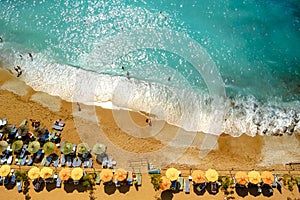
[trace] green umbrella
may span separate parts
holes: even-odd
[[[40,148],[40,143],[37,141],[32,141],[34,142],[30,142],[28,146],[27,151],[32,154],[36,153]]]
[[[77,152],[81,154],[84,154],[88,152],[89,148],[88,144],[86,143],[80,143],[77,147]]]
[[[67,155],[71,153],[73,148],[73,144],[69,142],[65,142],[61,147],[61,149],[60,149],[63,154]]]
[[[48,142],[43,145],[43,149],[46,155],[47,154],[51,154],[53,152],[55,148],[55,144],[52,142]]]
[[[0,152],[2,152],[6,150],[8,146],[8,143],[5,141],[0,141]]]
[[[14,152],[17,151],[18,151],[22,148],[23,144],[23,141],[21,140],[17,140],[13,142],[12,147],[11,147]]]
[[[100,154],[105,153],[106,149],[106,146],[103,144],[101,144],[97,142],[93,147],[93,152],[96,154]]]

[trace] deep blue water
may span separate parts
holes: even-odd
[[[20,65],[24,68],[24,74],[21,78],[35,89],[58,95],[67,100],[87,103],[112,101],[114,105],[153,113],[169,122],[190,130],[212,132],[226,131],[238,135],[242,133],[253,134],[270,134],[278,132],[293,132],[300,118],[299,108],[300,90],[300,51],[298,47],[300,43],[300,0],[286,0],[282,1],[272,0],[261,1],[255,0],[223,0],[159,1],[148,0],[138,1],[58,1],[6,1],[0,0],[0,36],[4,39],[0,46],[0,58],[7,66]],[[216,124],[216,117],[220,111],[222,122]],[[223,99],[224,106],[211,99]],[[28,57],[28,51],[34,55],[33,63]],[[212,130],[212,126],[218,126],[217,130]],[[128,70],[129,78],[125,77]]]

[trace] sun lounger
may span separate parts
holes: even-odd
[[[4,118],[2,120],[2,126],[5,126],[7,124],[7,120],[8,119]]]
[[[177,181],[172,181],[171,184],[170,189],[172,190],[176,190],[177,189],[176,185],[177,187]]]
[[[76,165],[77,167],[81,167],[82,163],[82,160],[79,158],[77,158],[77,162]]]
[[[13,156],[11,155],[10,154],[7,160],[7,164],[10,165],[11,165],[13,160]]]
[[[185,185],[184,183],[185,189],[185,193],[188,194],[190,193],[190,185],[189,180],[185,180]]]
[[[27,158],[27,162],[26,162],[28,166],[31,166],[33,163],[33,156],[31,156],[28,160]]]
[[[179,187],[178,187],[180,191],[183,191],[184,187],[184,178],[183,177],[179,177],[178,179]]]
[[[83,165],[86,169],[88,167],[89,159],[90,158],[85,158],[84,161]]]
[[[142,174],[140,173],[136,173],[137,186],[141,186],[142,184]]]
[[[63,154],[61,154],[61,166],[65,166],[66,158],[65,160],[65,155]]]
[[[3,181],[4,185],[7,185],[9,183],[9,179],[7,177],[3,177]]]
[[[63,127],[57,125],[53,125],[52,128],[53,129],[58,131],[62,131],[63,129]]]
[[[90,158],[88,164],[88,168],[92,168],[93,164],[93,160],[94,159]]]
[[[56,180],[56,187],[59,188],[61,187],[61,180],[58,176]]]
[[[66,165],[67,167],[71,167],[72,163],[71,157],[69,156],[67,156],[66,159]]]
[[[74,167],[75,168],[77,163],[77,159],[78,158],[74,157],[72,163],[72,167]]]
[[[211,185],[211,192],[215,194],[216,192],[217,194],[217,183],[216,182],[212,182]]]
[[[116,180],[115,183],[116,187],[120,187],[121,186],[120,182]]]
[[[46,160],[47,160],[45,156],[42,160],[40,165],[43,166],[45,166]]]
[[[57,158],[53,163],[53,164],[54,167],[58,167],[59,163],[59,159],[60,160],[58,156]]]
[[[16,181],[16,176],[15,178],[14,172],[11,177],[11,180],[10,181],[12,185],[15,185]]]
[[[51,163],[53,158],[53,155],[50,155],[46,157],[46,161],[44,165],[44,166],[48,166],[46,167],[50,166]]]
[[[17,181],[17,188],[19,193],[23,192],[22,191],[22,181],[20,180],[21,181]]]
[[[108,157],[106,155],[104,158],[103,156],[102,163],[102,168],[107,168],[108,161]]]
[[[26,162],[27,158],[27,155],[25,155],[25,156],[22,160],[20,164],[22,166],[24,166]]]
[[[0,178],[0,185],[3,185],[3,179],[1,175]]]
[[[73,148],[71,154],[75,154],[76,152],[77,145],[75,144],[73,144]]]

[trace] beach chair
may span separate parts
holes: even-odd
[[[72,163],[71,157],[70,156],[66,156],[66,165],[67,167],[71,167]]]
[[[189,180],[185,180],[185,185],[184,183],[185,189],[185,193],[188,194],[190,193],[190,184]]]
[[[114,168],[112,167],[116,165],[116,161],[115,160],[114,162],[112,157],[109,157],[108,160],[107,167],[111,169]]]
[[[42,160],[40,165],[43,166],[45,166],[46,160],[47,160],[45,156]]]
[[[218,187],[216,182],[211,182],[210,184],[211,188],[211,192],[214,194],[218,193],[217,192]]]
[[[280,176],[280,174],[274,174],[274,180],[271,186],[274,188],[278,187],[277,186],[278,179]]]
[[[75,157],[73,158],[72,167],[74,167],[75,169],[77,162],[77,158]]]
[[[27,156],[26,154],[25,156],[22,160],[20,164],[22,166],[24,166],[26,164]]]
[[[51,163],[53,158],[53,155],[52,154],[48,156],[47,155],[46,160],[44,166],[48,166],[46,167],[50,166]]]
[[[77,158],[76,166],[79,167],[81,167],[82,163],[82,160],[79,158]]]
[[[3,179],[1,175],[0,178],[0,185],[3,185]]]
[[[12,185],[15,185],[16,183],[16,177],[14,173],[12,173],[10,182],[11,182]]]
[[[7,120],[8,119],[4,118],[2,120],[2,126],[5,126],[7,124]]]
[[[66,158],[65,160],[65,155],[63,154],[61,154],[61,166],[65,166]]]
[[[61,187],[61,182],[62,182],[60,178],[58,177],[57,176],[56,183],[56,187],[59,188]]]
[[[22,181],[20,180],[21,181],[17,181],[17,189],[20,194],[22,191]]]
[[[62,131],[63,129],[63,127],[62,126],[54,125],[53,124],[52,129],[59,131]]]
[[[13,156],[11,155],[10,154],[7,160],[7,164],[10,165],[11,165],[13,160]]]
[[[9,183],[9,179],[7,177],[3,177],[3,184],[6,185]]]
[[[175,180],[176,181],[172,181],[171,184],[170,189],[172,190],[176,190],[177,188],[177,181]]]
[[[104,158],[103,156],[102,163],[102,168],[107,168],[108,161],[108,157],[106,155]]]
[[[53,164],[54,167],[58,167],[59,163],[59,159],[60,160],[58,156],[57,158],[53,163]]]
[[[93,164],[93,160],[94,159],[90,158],[88,164],[88,168],[92,168]]]
[[[179,187],[178,187],[180,191],[183,191],[184,187],[184,178],[183,177],[179,177],[178,179]]]
[[[85,169],[86,167],[87,169],[89,162],[89,158],[85,158],[84,161],[83,165]]]
[[[26,164],[27,162],[27,166],[31,166],[33,163],[33,156],[32,156],[28,159],[27,160]]]
[[[139,172],[137,173],[136,174],[137,186],[141,186],[142,184],[142,174]]]

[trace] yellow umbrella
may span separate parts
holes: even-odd
[[[268,171],[264,171],[261,175],[261,177],[262,181],[266,184],[270,184],[269,185],[273,183],[274,181],[274,177],[272,173]]]
[[[218,179],[218,172],[216,170],[212,169],[208,169],[205,173],[205,177],[206,177],[208,181],[212,182],[216,182]]]
[[[59,175],[60,179],[64,181],[69,179],[71,176],[71,172],[70,168],[63,168],[59,173]]]
[[[165,190],[166,190],[170,189],[171,183],[170,179],[166,178],[168,177],[163,176],[162,178],[161,176],[161,179],[159,183],[160,189],[164,191]]]
[[[3,177],[8,175],[10,172],[10,166],[8,165],[2,165],[0,169],[0,176],[4,176]]]
[[[37,179],[40,175],[40,169],[36,167],[32,167],[28,172],[28,177],[32,180]]]
[[[53,170],[51,168],[47,167],[43,167],[40,172],[40,176],[44,179],[46,179],[52,177],[53,173]]]
[[[83,174],[83,170],[81,168],[77,167],[73,169],[71,173],[71,178],[74,180],[80,180],[82,178]]]
[[[167,169],[166,173],[166,177],[170,179],[172,181],[174,181],[178,179],[179,175],[178,170],[174,168],[170,168],[168,169]]]
[[[107,182],[111,181],[113,177],[113,173],[112,170],[108,169],[103,169],[100,174],[100,178],[103,182]]]
[[[245,185],[249,182],[249,180],[248,176],[245,172],[239,171],[238,171],[235,176],[235,178],[238,184]]]
[[[122,181],[126,179],[127,177],[127,171],[126,171],[123,169],[117,169],[114,175],[115,179],[115,180],[120,181]]]
[[[251,182],[253,184],[257,184],[261,181],[261,177],[259,172],[255,171],[250,171],[248,174],[249,182]]]
[[[199,170],[195,170],[194,172],[193,170],[192,176],[192,180],[196,183],[201,183],[205,182],[206,178],[205,177],[205,173],[203,171]]]

